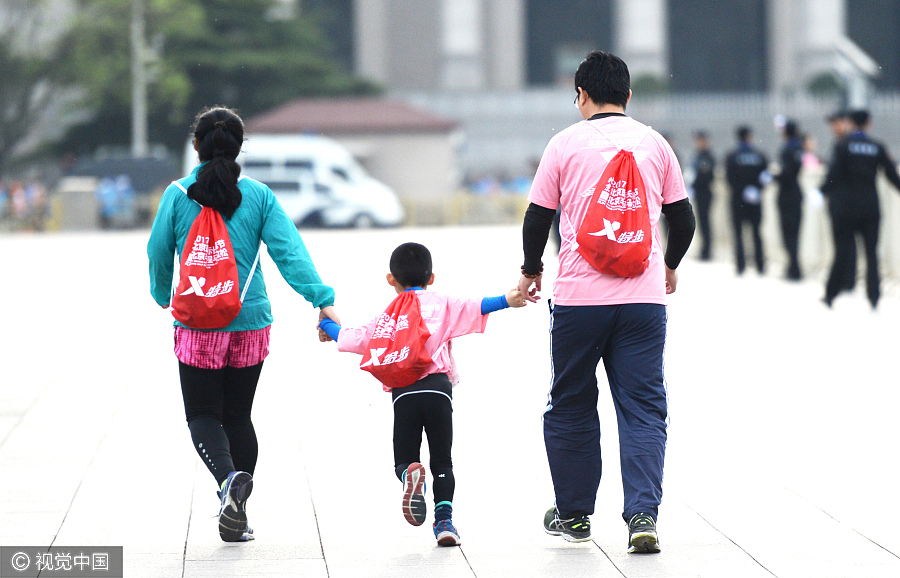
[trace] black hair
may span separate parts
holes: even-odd
[[[221,213],[226,219],[230,219],[242,202],[242,195],[237,185],[237,181],[242,169],[235,159],[240,152],[244,137],[244,123],[235,111],[223,106],[215,106],[203,110],[198,114],[193,127],[193,134],[197,143],[200,162],[206,163],[199,170],[196,182],[188,188],[188,197]]]
[[[430,280],[432,273],[432,258],[429,250],[424,246],[418,243],[408,242],[397,247],[393,252],[390,259],[390,271],[396,281],[405,288],[414,287],[425,287]]]
[[[799,136],[799,130],[798,126],[796,122],[792,120],[788,120],[785,124],[783,128],[784,135],[789,138],[795,138]]]
[[[709,136],[707,131],[703,130],[696,130],[693,135],[695,139],[701,139],[708,140]]]
[[[625,107],[628,102],[630,91],[630,76],[627,65],[622,59],[610,53],[597,50],[590,53],[580,64],[575,74],[574,81],[576,90],[580,89],[585,91],[590,99],[598,105],[609,104]]]
[[[752,130],[749,126],[743,125],[736,128],[736,135],[739,140],[743,142],[747,142],[752,134]]]
[[[849,117],[853,123],[857,128],[862,128],[869,122],[870,118],[870,114],[867,110],[861,109],[859,110],[854,110],[849,113]]]

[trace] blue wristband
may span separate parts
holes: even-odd
[[[497,311],[510,307],[505,295],[502,295],[497,297],[487,297],[482,300],[481,305],[481,311],[482,315],[488,314]]]
[[[326,318],[319,322],[319,328],[323,330],[332,340],[337,341],[338,339],[341,328],[341,326],[330,318]]]

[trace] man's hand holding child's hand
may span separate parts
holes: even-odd
[[[506,296],[506,300],[510,307],[517,308],[525,306],[527,302],[522,292],[517,288],[513,288],[515,289],[510,290]]]

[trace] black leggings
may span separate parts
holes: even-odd
[[[263,363],[245,368],[201,369],[178,362],[186,416],[194,446],[204,463],[220,485],[232,470],[254,473],[258,452],[257,438],[251,419],[252,404]]]
[[[410,386],[401,389],[406,391],[394,390],[394,416],[393,445],[396,476],[400,479],[411,462],[419,462],[423,429],[427,437],[430,457],[430,468],[433,479],[433,490],[435,505],[444,502],[452,502],[455,488],[455,479],[453,475],[451,453],[453,433],[451,391],[450,381],[445,374],[432,374]]]

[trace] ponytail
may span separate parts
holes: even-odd
[[[196,140],[200,161],[206,163],[199,170],[196,182],[188,188],[188,197],[202,205],[210,207],[221,213],[226,219],[230,219],[241,203],[242,195],[237,185],[238,178],[242,169],[235,159],[240,152],[244,133],[243,122],[235,112],[225,107],[214,107],[200,111],[195,122],[193,134]]]

